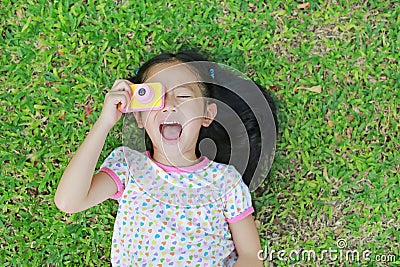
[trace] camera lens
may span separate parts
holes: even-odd
[[[139,96],[142,96],[146,94],[146,89],[144,88],[140,88],[138,92]]]
[[[145,84],[140,84],[136,89],[134,95],[134,96],[139,102],[143,104],[147,104],[151,102],[153,100],[154,96],[154,91],[149,85]]]

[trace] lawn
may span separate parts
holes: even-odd
[[[109,266],[112,229],[117,207],[116,202],[111,200],[81,213],[70,215],[61,212],[54,206],[53,197],[62,172],[100,113],[105,94],[116,79],[130,76],[146,60],[162,51],[175,51],[183,46],[199,47],[215,59],[242,72],[271,90],[278,101],[280,126],[275,162],[265,183],[254,194],[255,216],[266,258],[264,266],[400,266],[400,260],[400,157],[399,152],[400,62],[400,5],[395,1],[311,1],[305,6],[302,2],[276,1],[245,3],[241,1],[151,1],[87,1],[1,0],[0,5],[0,125],[1,129],[0,148],[0,266]],[[121,144],[121,122],[109,134],[101,160],[115,147]]]

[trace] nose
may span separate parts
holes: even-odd
[[[162,110],[163,112],[167,112],[176,111],[176,104],[174,99],[171,93],[166,93],[164,97],[164,108]]]

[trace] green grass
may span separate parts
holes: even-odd
[[[309,9],[298,9],[295,2],[268,1],[268,5],[260,3],[248,4],[237,1],[199,3],[195,1],[154,1],[151,5],[129,1],[81,1],[16,1],[2,0],[0,4],[0,90],[1,132],[0,159],[2,163],[0,177],[0,266],[108,266],[109,262],[113,220],[117,207],[115,202],[109,201],[81,213],[70,216],[58,211],[54,205],[53,198],[61,174],[100,112],[105,93],[110,89],[115,79],[129,76],[150,56],[166,50],[174,51],[183,46],[197,46],[212,55],[216,61],[225,63],[243,72],[273,91],[279,102],[280,133],[275,161],[268,182],[254,196],[257,222],[263,246],[269,244],[269,251],[314,250],[318,256],[328,249],[337,249],[339,238],[347,241],[347,250],[371,251],[371,261],[349,262],[338,259],[309,261],[300,259],[284,260],[274,254],[268,266],[366,266],[400,266],[400,187],[399,168],[400,44],[400,7],[397,1],[311,1]],[[121,124],[117,125],[108,138],[102,158],[121,143]],[[375,255],[395,255],[397,260],[375,261]],[[321,86],[321,93],[306,90],[313,86]],[[85,109],[90,104],[93,111]]]

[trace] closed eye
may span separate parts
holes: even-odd
[[[182,99],[186,98],[190,98],[193,96],[189,95],[178,95],[177,98],[181,98]]]

